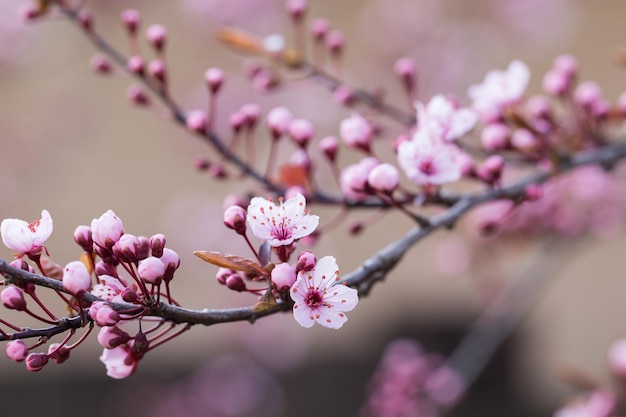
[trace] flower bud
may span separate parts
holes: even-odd
[[[27,304],[21,289],[15,286],[11,285],[3,289],[0,293],[0,299],[2,303],[6,308],[15,310],[20,311],[25,311]]]
[[[317,260],[315,256],[312,252],[308,251],[304,251],[299,254],[295,270],[299,273],[299,272],[303,271],[307,272],[312,270],[315,267]]]
[[[599,102],[602,98],[602,92],[600,86],[596,82],[592,81],[588,81],[579,84],[576,89],[574,93],[574,98],[577,103],[584,107],[589,109],[593,109],[597,102]]]
[[[278,291],[282,291],[287,290],[295,283],[296,279],[296,271],[294,267],[285,262],[279,264],[274,267],[271,273],[271,279],[275,287]]]
[[[81,27],[86,31],[89,32],[93,29],[93,17],[90,11],[86,10],[87,9],[83,9],[78,11],[76,18]]]
[[[291,17],[295,21],[300,21],[303,17],[307,10],[307,0],[287,0],[285,6],[287,11]]]
[[[165,235],[161,234],[156,234],[150,237],[149,242],[150,249],[152,256],[159,258],[162,256],[166,241]]]
[[[151,256],[139,262],[138,269],[138,273],[141,279],[146,282],[151,283],[155,285],[159,285],[162,279],[165,272],[165,266],[163,262],[158,258]]]
[[[93,318],[97,325],[102,327],[107,326],[113,326],[117,324],[120,320],[120,316],[118,312],[112,309],[108,304],[105,303],[96,309],[95,318],[91,309],[90,315]],[[92,310],[94,308],[93,303],[91,308]]]
[[[226,226],[227,227],[236,231],[236,233],[243,235],[246,231],[246,211],[242,207],[238,206],[230,206],[224,213],[224,217],[223,221]]]
[[[126,287],[121,291],[120,295],[123,301],[130,303],[134,303],[138,299],[138,295],[137,294],[133,289]]]
[[[131,56],[128,60],[127,65],[127,69],[132,73],[138,75],[143,75],[145,72],[145,63],[142,57],[138,55],[134,55],[136,56]]]
[[[35,272],[34,268],[27,263],[27,262],[20,258],[21,259],[15,259],[9,263],[12,267],[27,271],[31,273]]]
[[[375,190],[383,193],[390,194],[395,190],[399,184],[399,173],[395,166],[387,163],[379,164],[371,170],[368,176],[367,183]]]
[[[347,86],[342,84],[336,87],[333,91],[333,99],[338,103],[343,106],[347,107],[354,103],[355,97],[353,90]]]
[[[325,39],[326,40],[326,44],[330,51],[334,55],[338,55],[342,52],[344,45],[344,36],[342,32],[338,30],[331,30],[327,35]]]
[[[122,235],[118,241],[113,245],[112,250],[115,256],[116,256],[123,262],[127,262],[134,263],[138,261],[137,253],[138,253],[140,244],[139,239],[134,235],[126,233],[127,234]]]
[[[230,289],[238,292],[242,292],[246,290],[246,285],[242,278],[237,274],[232,274],[226,278],[225,285]]]
[[[127,93],[127,97],[131,102],[133,104],[140,106],[148,106],[151,102],[149,97],[141,87],[135,84],[128,86]]]
[[[291,139],[298,145],[302,148],[306,148],[308,144],[313,137],[315,133],[315,129],[311,122],[305,119],[295,119],[289,124],[288,133]]]
[[[254,129],[259,119],[261,110],[259,105],[253,103],[249,103],[241,106],[240,112],[244,118],[244,122],[245,126],[249,129]]]
[[[164,49],[167,39],[167,33],[166,29],[163,25],[157,24],[153,24],[147,28],[146,33],[146,38],[152,45],[156,51],[160,52]]]
[[[328,136],[319,141],[319,147],[320,149],[332,163],[336,160],[339,143],[338,139],[333,136]]]
[[[132,345],[134,351],[142,356],[148,351],[149,346],[149,342],[146,336],[143,332],[139,331],[135,336]]]
[[[75,242],[86,252],[91,253],[93,250],[93,243],[91,230],[88,226],[84,225],[80,225],[75,229],[73,237]]]
[[[106,55],[100,54],[95,54],[90,61],[90,67],[95,73],[100,74],[106,75],[112,72],[113,68]]]
[[[178,254],[173,250],[168,248],[164,248],[162,256],[158,259],[165,265],[165,272],[163,278],[164,282],[169,282],[173,279],[175,271],[177,270],[180,265],[180,258]]]
[[[58,343],[52,343],[48,349],[48,358],[54,360],[58,365],[64,362],[69,358],[70,354],[70,350],[65,345],[61,345]]]
[[[492,155],[485,160],[478,169],[477,173],[479,178],[486,182],[490,183],[494,183],[498,181],[501,177],[502,171],[504,167],[505,161],[503,157],[499,155]]]
[[[525,187],[524,192],[526,200],[532,202],[539,200],[543,195],[543,187],[539,184],[530,184]]]
[[[511,134],[510,128],[504,124],[498,123],[491,123],[486,126],[481,133],[481,137],[480,138],[483,149],[490,151],[505,149],[508,145],[509,138]]]
[[[186,120],[186,125],[189,130],[193,132],[201,133],[202,134],[206,134],[207,130],[207,116],[205,112],[201,110],[190,111],[187,115]]]
[[[134,35],[136,34],[138,27],[140,23],[141,17],[138,11],[133,9],[125,9],[121,14],[121,20],[129,34]]]
[[[159,59],[153,59],[148,65],[148,73],[156,80],[165,85],[167,78],[167,72],[165,62]]]
[[[327,19],[320,18],[316,18],[311,24],[311,30],[313,37],[316,42],[321,42],[329,31],[330,29],[330,24]]]
[[[5,345],[6,353],[7,357],[11,360],[17,362],[23,362],[26,358],[28,354],[28,348],[22,340],[11,340]]]
[[[37,372],[41,370],[47,364],[49,359],[47,355],[42,353],[32,353],[27,356],[26,361],[26,366],[29,371],[33,372]]]
[[[122,221],[118,218],[112,210],[109,210],[98,219],[94,219],[91,224],[92,238],[95,244],[101,247],[110,249],[120,238],[124,234]]]
[[[340,135],[345,144],[349,147],[355,149],[360,149],[368,153],[370,152],[371,141],[373,133],[373,130],[369,122],[364,118],[357,114],[353,114],[352,116],[342,121],[340,125]]]
[[[394,65],[394,71],[396,74],[402,81],[407,91],[413,91],[415,86],[416,72],[416,65],[412,58],[404,57],[397,60]]]
[[[64,269],[62,279],[64,288],[72,294],[78,297],[91,288],[91,276],[85,265],[79,261],[74,261],[67,264]]]
[[[575,57],[571,55],[567,54],[562,54],[555,58],[553,65],[553,69],[561,73],[570,78],[574,77],[578,71],[579,64]]]
[[[204,76],[209,90],[211,94],[217,94],[221,88],[225,80],[225,75],[223,71],[219,68],[211,68],[206,71]]]
[[[107,327],[102,327],[97,337],[98,342],[106,349],[112,349],[118,346],[126,343],[131,340],[131,336],[126,332],[116,326],[105,326]]]
[[[107,275],[115,277],[119,277],[118,276],[117,270],[114,264],[103,262],[105,261],[99,261],[95,266],[95,272],[96,276],[101,277],[99,276]]]
[[[511,139],[511,145],[516,149],[528,151],[532,151],[537,149],[540,145],[539,141],[529,130],[522,128],[517,128],[512,134]]]
[[[276,107],[269,112],[266,117],[266,124],[273,138],[277,139],[287,132],[293,119],[291,112],[287,108],[283,107]]]
[[[216,278],[219,284],[225,285],[228,277],[234,274],[236,274],[236,272],[231,269],[222,267],[220,267],[217,272],[216,274]]]
[[[554,70],[550,70],[544,75],[542,83],[543,90],[549,95],[560,96],[564,94],[570,88],[571,84],[571,80],[568,79],[568,77],[559,72]]]

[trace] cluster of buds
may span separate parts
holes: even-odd
[[[52,220],[48,212],[44,210],[40,219],[31,223],[16,219],[4,219],[0,227],[3,243],[16,252],[12,266],[31,272],[37,268],[43,276],[62,281],[63,292],[56,291],[64,305],[79,322],[75,327],[64,329],[65,322],[35,294],[35,285],[6,280],[0,296],[4,307],[22,312],[41,322],[50,325],[50,335],[69,329],[68,336],[60,343],[50,344],[47,353],[29,352],[48,341],[44,338],[29,347],[21,340],[29,335],[26,329],[3,320],[2,324],[15,333],[11,334],[0,328],[2,338],[11,340],[5,348],[9,358],[18,362],[25,361],[29,371],[40,371],[51,359],[60,364],[68,358],[71,350],[78,346],[90,332],[94,323],[99,327],[98,341],[105,348],[101,360],[106,365],[108,375],[115,378],[123,378],[131,374],[144,354],[172,336],[167,330],[151,338],[145,336],[164,324],[160,319],[150,331],[143,332],[140,325],[132,337],[124,328],[130,331],[126,324],[139,319],[150,322],[149,311],[160,303],[162,296],[171,304],[176,304],[170,293],[170,284],[180,263],[178,253],[165,246],[165,236],[158,234],[151,237],[137,236],[124,232],[122,221],[110,210],[91,222],[91,226],[77,226],[73,239],[85,251],[80,260],[68,262],[63,268],[48,257],[42,257],[43,252],[50,256],[43,244],[52,232]],[[35,302],[43,312],[43,316],[27,307],[29,298]],[[84,335],[70,345],[77,328],[86,328]],[[34,263],[35,267],[22,258],[26,257]]]

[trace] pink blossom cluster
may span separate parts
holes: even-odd
[[[368,397],[361,410],[360,417],[390,417],[397,416],[414,417],[423,416],[434,417],[438,416],[440,407],[450,406],[457,402],[464,392],[465,386],[461,377],[448,366],[440,355],[424,352],[419,344],[410,339],[397,339],[388,345],[374,375],[369,382]]]
[[[16,252],[16,259],[11,265],[32,272],[36,269],[21,257],[27,256],[42,275],[61,280],[64,289],[71,299],[57,292],[64,304],[82,319],[83,327],[90,321],[100,327],[98,341],[104,348],[101,360],[106,366],[108,375],[114,378],[123,378],[133,373],[143,355],[166,339],[167,332],[162,332],[150,338],[140,330],[132,337],[126,330],[130,330],[126,324],[139,319],[149,322],[150,318],[145,316],[153,306],[159,303],[162,297],[175,304],[170,294],[170,284],[180,263],[177,253],[166,246],[165,236],[158,234],[149,238],[125,233],[121,219],[111,210],[91,222],[91,226],[77,226],[73,239],[85,251],[80,260],[72,261],[62,267],[42,254],[49,254],[44,244],[53,231],[51,215],[44,209],[41,219],[28,223],[18,219],[4,219],[0,226],[0,234],[5,245]],[[48,353],[29,352],[43,343],[37,343],[29,347],[20,338],[7,343],[6,352],[10,359],[20,362],[25,360],[28,370],[39,371],[51,358],[60,364],[69,357],[70,352],[89,334],[92,327],[88,327],[83,337],[71,344],[74,328],[61,343],[50,344]],[[7,284],[0,294],[4,307],[23,312],[44,323],[55,324],[59,320],[54,311],[40,300],[33,285]],[[44,316],[28,308],[28,298],[36,303],[43,312]],[[15,331],[21,328],[6,322],[1,322]],[[161,327],[163,323],[157,323],[150,333]],[[3,329],[2,335],[9,337]]]
[[[331,256],[326,256],[318,260],[311,251],[303,251],[298,254],[295,263],[289,261],[297,241],[314,233],[319,223],[319,217],[311,214],[306,210],[306,200],[302,194],[298,193],[286,200],[280,198],[277,206],[273,201],[260,197],[252,198],[246,210],[239,206],[232,206],[226,209],[224,216],[224,225],[242,235],[250,245],[246,232],[249,227],[255,237],[264,241],[258,252],[251,246],[260,266],[270,270],[269,276],[243,274],[230,268],[219,268],[217,275],[217,281],[233,290],[262,294],[262,299],[267,300],[268,296],[292,303],[294,317],[299,324],[307,328],[313,326],[316,322],[323,326],[336,329],[341,327],[347,320],[346,312],[352,310],[358,302],[357,290],[341,284],[336,259]],[[265,279],[272,285],[266,289],[249,289],[245,281],[247,279],[253,282]],[[271,262],[272,253],[277,256],[279,262],[275,264]]]

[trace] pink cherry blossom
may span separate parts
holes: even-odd
[[[306,203],[304,195],[298,193],[297,195],[285,201],[281,198],[280,200],[281,204],[277,206],[271,200],[267,200],[261,197],[256,197],[252,199],[247,211],[247,221],[254,235],[259,238],[268,241],[271,246],[276,247],[290,245],[295,241],[311,234],[317,227],[319,223],[319,216],[308,214],[305,208]]]
[[[123,302],[121,295],[122,290],[126,288],[119,279],[112,276],[106,275],[102,275],[98,277],[100,283],[94,285],[91,292],[94,296],[98,297],[107,301],[118,302]]]
[[[66,265],[63,271],[63,277],[62,279],[64,288],[74,295],[79,296],[88,291],[91,286],[91,276],[85,265],[79,261],[72,261]]]
[[[271,279],[277,289],[281,291],[284,289],[289,289],[293,285],[296,280],[296,271],[294,267],[285,262],[283,262],[275,266],[271,273]]]
[[[338,283],[339,277],[338,267],[335,258],[331,256],[326,256],[317,261],[315,268],[310,271],[299,271],[297,279],[290,292],[291,297],[295,303],[293,308],[294,318],[303,327],[310,328],[317,322],[323,326],[335,329],[339,328],[348,320],[344,312],[352,310],[358,302],[358,295],[356,290],[347,286]]]
[[[486,122],[497,120],[501,115],[505,107],[519,101],[522,97],[528,84],[530,77],[530,72],[527,65],[520,61],[516,60],[510,63],[506,71],[490,71],[486,76],[482,84],[476,84],[469,87],[468,94],[473,101],[472,107],[480,116]]]
[[[461,137],[472,129],[477,121],[477,115],[472,109],[466,108],[458,108],[449,100],[441,94],[439,94],[431,98],[426,107],[420,102],[416,102],[415,106],[418,112],[418,120],[420,124],[425,123],[434,123],[441,129],[442,139],[446,141],[452,141]]]
[[[19,253],[20,256],[25,255],[38,256],[44,248],[43,244],[51,235],[53,228],[53,222],[49,213],[46,209],[41,212],[41,219],[28,223],[22,220],[16,219],[4,219],[0,225],[0,232],[3,243],[9,248]]]
[[[133,356],[131,348],[126,344],[110,349],[105,349],[99,358],[106,368],[108,376],[117,379],[123,379],[131,375],[136,370],[137,364],[137,359]]]
[[[373,133],[372,127],[368,121],[357,113],[343,120],[340,125],[340,136],[346,145],[351,148],[364,150],[365,152],[369,152]]]
[[[460,159],[461,152],[455,145],[447,143],[441,140],[441,131],[436,125],[426,124],[420,126],[411,140],[403,141],[398,147],[397,158],[400,166],[410,180],[420,185],[439,185],[459,180],[462,175],[462,165]]]

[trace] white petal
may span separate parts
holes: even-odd
[[[312,327],[315,322],[314,311],[303,302],[294,304],[293,312],[295,320],[303,327],[308,328]]]
[[[34,227],[33,245],[40,246],[48,239],[52,233],[53,229],[53,222],[49,213],[47,210],[43,210],[41,214],[41,218],[38,222]]]
[[[338,275],[338,268],[335,257],[330,256],[326,256],[318,260],[313,271],[313,285],[316,289],[320,289],[327,288],[331,286],[336,283],[336,279]]]
[[[318,310],[318,316],[316,317],[316,321],[323,326],[334,329],[340,328],[347,320],[347,316],[342,312],[333,309],[329,307],[323,307]]]
[[[20,253],[25,253],[30,251],[33,246],[33,233],[29,228],[27,222],[19,219],[4,219],[0,225],[0,234],[3,242],[7,247]]]
[[[357,290],[341,284],[338,284],[329,289],[324,297],[324,302],[330,304],[333,309],[337,311],[350,311],[356,306],[359,300]]]

